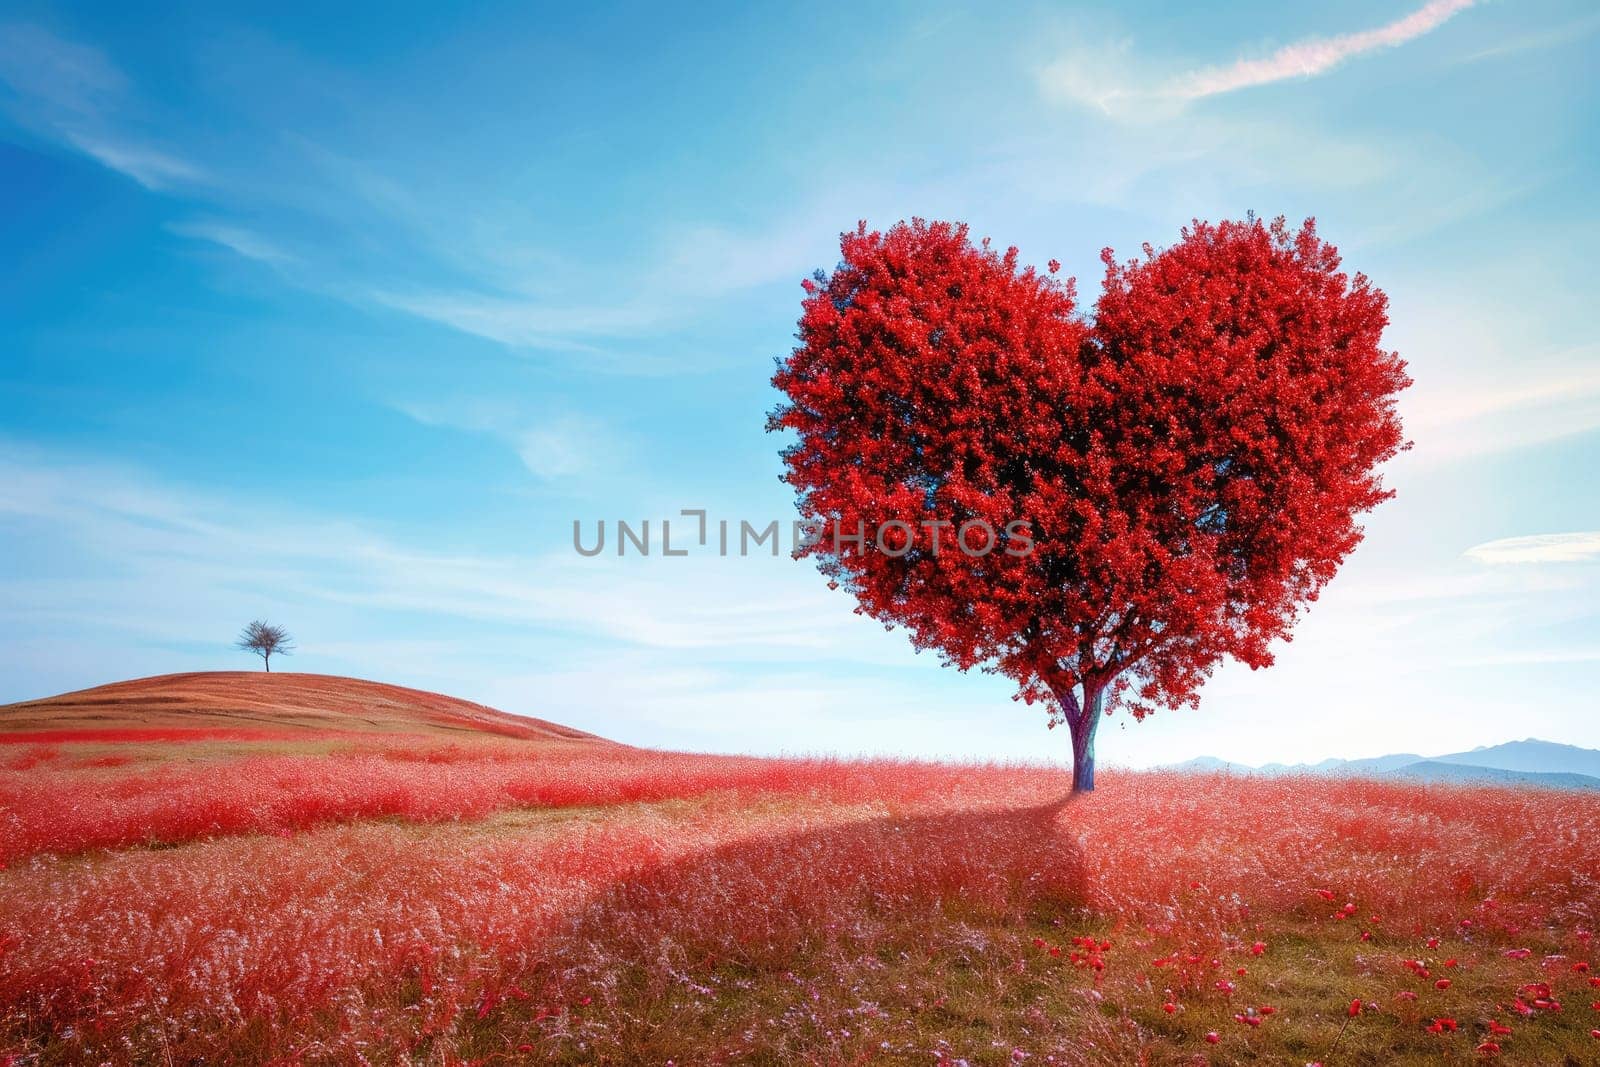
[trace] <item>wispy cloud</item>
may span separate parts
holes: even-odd
[[[59,38],[40,27],[24,23],[0,24],[0,77],[24,100],[47,104],[58,112],[89,116],[96,113],[104,101],[122,94],[128,87],[127,79],[99,50]]]
[[[1367,52],[1396,47],[1431,32],[1457,14],[1475,4],[1478,0],[1433,0],[1402,18],[1372,29],[1323,38],[1312,38],[1287,45],[1264,57],[1176,73],[1163,72],[1139,61],[1127,40],[1077,48],[1040,72],[1039,83],[1047,97],[1124,117],[1157,117],[1181,110],[1188,102],[1282,81],[1318,77]]]
[[[220,246],[244,258],[268,264],[278,264],[290,262],[295,258],[264,237],[246,228],[225,223],[204,220],[171,224],[169,228],[174,233]]]
[[[517,347],[580,349],[589,347],[588,339],[637,335],[661,323],[661,314],[653,309],[637,305],[616,307],[556,305],[530,298],[511,297],[470,291],[429,291],[399,292],[375,288],[369,295],[373,302],[474,335]]]
[[[763,226],[741,229],[706,223],[663,226],[628,256],[581,273],[571,264],[551,263],[538,253],[536,242],[501,233],[492,239],[469,238],[473,256],[460,244],[462,227],[450,227],[451,243],[440,249],[445,257],[493,266],[472,288],[374,288],[368,295],[375,303],[513,347],[589,351],[605,362],[616,355],[604,350],[605,342],[660,335],[681,327],[719,299],[787,279],[797,279],[834,254],[836,234],[862,211],[861,202],[833,193],[826,200],[772,217]],[[617,277],[634,279],[615,300],[584,300],[585,290],[614,293]],[[631,353],[626,359],[627,369],[651,373],[652,361]]]
[[[65,130],[63,134],[66,141],[108,168],[124,174],[150,190],[162,190],[177,184],[201,180],[204,175],[198,167],[168,153],[142,145],[116,142],[101,135]]]
[[[1480,544],[1466,550],[1465,556],[1478,562],[1492,565],[1515,564],[1578,563],[1600,561],[1600,530],[1563,533],[1532,535],[1500,539]]]
[[[1320,39],[1311,39],[1285,46],[1265,58],[1239,61],[1227,66],[1203,69],[1181,77],[1173,82],[1167,91],[1187,99],[1198,99],[1289,79],[1314,77],[1332,70],[1351,58],[1370,51],[1398,46],[1432,31],[1460,12],[1473,6],[1477,0],[1431,0],[1427,4],[1408,15],[1377,28]]]
[[[422,425],[452,429],[494,438],[513,450],[528,470],[542,481],[553,482],[598,474],[597,456],[606,455],[614,461],[631,447],[623,434],[600,418],[578,412],[562,411],[546,402],[542,413],[532,413],[506,403],[477,400],[442,401],[393,403],[393,408]]]
[[[582,475],[593,470],[595,455],[602,450],[610,454],[614,437],[602,422],[585,416],[564,415],[540,422],[522,431],[517,442],[518,456],[530,472],[544,480],[564,479]]]
[[[1512,362],[1502,357],[1481,370],[1450,366],[1450,377],[1435,385],[1428,374],[1418,373],[1416,395],[1402,400],[1407,427],[1415,442],[1415,462],[1449,462],[1547,444],[1600,430],[1600,352],[1590,345],[1578,348]]]
[[[156,128],[134,82],[99,48],[63,39],[34,24],[0,25],[0,79],[14,91],[9,106],[19,124],[158,191],[204,185],[206,218],[172,225],[173,231],[280,268],[285,282],[365,308],[395,311],[519,350],[581,353],[595,369],[611,373],[654,375],[682,369],[685,355],[635,351],[642,338],[657,340],[688,327],[720,298],[801,274],[831,254],[832,234],[858,209],[787,211],[754,226],[736,229],[711,220],[665,223],[597,262],[550,251],[561,246],[550,224],[530,214],[517,199],[496,197],[492,182],[465,181],[446,196],[420,193],[415,159],[386,159],[369,148],[327,147],[314,129],[290,132],[241,124],[239,130],[278,148],[246,162],[221,156],[205,168],[167,142],[186,138],[182,127]],[[294,64],[294,57],[274,53],[274,64]]]
[[[127,78],[98,49],[62,39],[37,26],[19,23],[0,26],[0,78],[14,93],[8,110],[20,125],[79,152],[155,191],[206,179],[204,168],[155,143],[138,129],[139,123],[131,119],[131,87]]]
[[[1600,11],[1593,11],[1582,17],[1552,28],[1542,28],[1500,40],[1492,46],[1461,57],[1460,63],[1468,63],[1497,58],[1520,53],[1558,47],[1583,39],[1600,29]]]

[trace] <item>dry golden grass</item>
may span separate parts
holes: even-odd
[[[327,731],[390,734],[432,734],[463,737],[489,734],[528,739],[604,742],[592,735],[542,720],[508,713],[434,693],[356,679],[296,673],[210,672],[159,676],[116,683],[44,699],[0,706],[0,738],[7,733],[45,742],[69,740],[75,731],[91,738],[134,731],[151,731],[155,740],[172,738],[170,731],[265,731],[281,735]]]

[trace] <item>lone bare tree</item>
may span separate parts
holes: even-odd
[[[274,654],[289,655],[293,649],[291,636],[283,627],[274,625],[262,620],[255,620],[245,627],[237,642],[237,648],[260,655],[263,659],[266,671],[270,673],[270,657]]]

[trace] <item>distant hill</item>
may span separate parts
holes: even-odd
[[[0,741],[26,739],[30,734],[61,741],[80,733],[87,739],[104,732],[221,730],[322,731],[459,735],[485,734],[550,741],[612,744],[591,734],[535,718],[521,716],[434,693],[357,679],[310,674],[251,672],[209,672],[159,676],[120,682],[52,697],[0,706]]]
[[[1511,784],[1538,785],[1556,788],[1573,788],[1600,789],[1600,777],[1564,772],[1519,771],[1446,762],[1438,760],[1425,760],[1410,764],[1389,772],[1389,776],[1436,782],[1501,782]]]
[[[1600,788],[1600,751],[1530,738],[1472,750],[1431,757],[1407,753],[1352,760],[1329,759],[1313,764],[1270,763],[1257,767],[1220,760],[1214,757],[1200,757],[1169,767],[1175,770],[1271,775],[1290,774],[1350,775],[1381,777],[1403,777],[1415,780],[1450,782],[1483,781],[1541,785],[1563,788]]]
[[[1500,768],[1508,770],[1540,773],[1557,772],[1600,778],[1600,751],[1531,738],[1432,758],[1433,762]]]
[[[1335,759],[1330,759],[1314,765],[1314,769],[1323,773],[1367,774],[1390,772],[1411,764],[1422,761],[1426,758],[1419,754],[1401,753],[1346,761]]]

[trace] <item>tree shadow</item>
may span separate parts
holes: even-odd
[[[896,993],[881,986],[886,968],[916,983],[919,968],[948,966],[931,962],[956,939],[969,938],[974,955],[983,955],[995,930],[1005,931],[1012,952],[1055,918],[1083,907],[1085,873],[1076,836],[1062,820],[1072,801],[1065,798],[1023,807],[914,816],[884,815],[747,839],[646,871],[595,893],[546,940],[529,980],[547,1000],[592,998],[626,1059],[649,1059],[664,1048],[662,1031],[676,1028],[729,1051],[750,1024],[784,1028],[784,1017],[798,1009],[810,1019],[790,1023],[816,1032],[789,1050],[805,1060],[826,1028],[815,1020],[831,1008],[806,1001],[820,982],[856,982],[856,1001],[894,1000]],[[697,1044],[689,1051],[699,1063],[722,1058]],[[570,1040],[570,1019],[557,1025]],[[627,1009],[607,1012],[606,1000]]]

